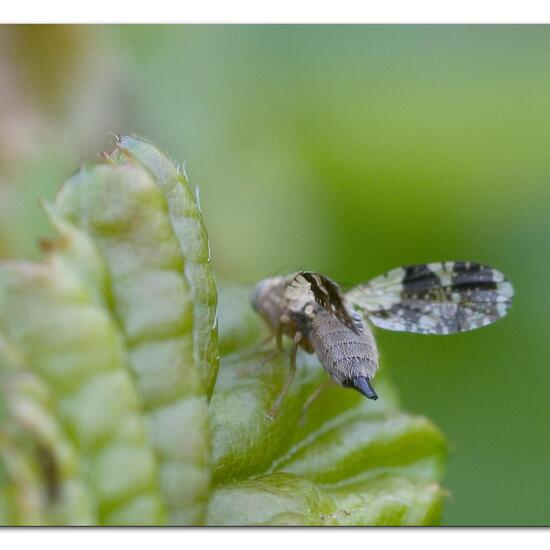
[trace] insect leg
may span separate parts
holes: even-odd
[[[261,352],[267,353],[259,365],[246,369],[240,368],[236,370],[238,376],[241,377],[248,375],[253,374],[270,362],[280,353],[283,351],[282,340],[283,333],[281,328],[277,327],[270,335],[249,351],[250,355],[255,355]],[[263,350],[264,346],[273,340],[275,337],[276,345],[275,349],[267,350]]]
[[[330,386],[334,384],[334,381],[330,378],[319,385],[310,395],[306,400],[302,408],[299,424],[303,424],[305,420],[305,416],[308,410],[316,399],[319,397],[323,390]]]
[[[276,347],[277,352],[282,350],[282,338],[283,334],[282,329],[280,326],[273,330],[272,330],[268,336],[259,342],[257,349],[261,350],[265,346],[271,343],[271,342],[275,337]]]
[[[254,355],[259,352],[266,351],[271,351],[271,346],[268,347],[271,343],[273,339],[275,339],[276,345],[276,349],[281,352],[282,348],[282,328],[277,328],[275,329],[270,329],[269,334],[249,350],[249,353]]]
[[[266,357],[262,360],[261,364],[262,368],[266,363],[268,363],[273,360],[277,355],[283,351],[282,338],[283,335],[281,327],[278,327],[274,332],[274,334],[270,337],[270,341],[275,335],[276,345],[275,349],[271,350]]]
[[[283,350],[282,339],[283,334],[281,325],[280,327],[279,325],[275,330],[276,348],[277,351],[281,351]]]
[[[276,417],[280,406],[283,400],[286,396],[290,388],[296,372],[296,358],[298,345],[302,338],[301,332],[296,332],[290,354],[290,367],[288,376],[284,386],[277,398],[274,404],[267,414],[272,419]]]

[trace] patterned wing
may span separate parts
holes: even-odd
[[[363,333],[363,324],[360,318],[358,318],[353,310],[348,310],[346,303],[341,293],[340,288],[336,283],[327,277],[315,272],[301,271],[298,275],[304,278],[310,286],[310,291],[313,294],[315,302],[329,312],[342,323],[356,333]]]
[[[423,264],[398,268],[350,290],[345,296],[352,306],[376,326],[389,330],[428,334],[447,334],[472,330],[492,323],[505,316],[511,305],[511,299],[514,293],[512,285],[502,273],[488,266],[471,262],[457,261]]]

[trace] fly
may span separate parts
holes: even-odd
[[[335,382],[342,386],[355,389],[370,399],[378,399],[372,381],[379,367],[378,351],[370,325],[389,330],[426,334],[444,335],[472,330],[491,324],[507,314],[514,293],[512,285],[502,273],[488,266],[472,262],[449,261],[401,267],[390,271],[368,282],[359,285],[344,293],[338,284],[327,277],[316,272],[302,271],[285,276],[265,279],[256,286],[252,298],[253,306],[267,323],[275,335],[278,349],[282,349],[282,338],[285,334],[293,340],[290,357],[290,372],[284,387],[268,414],[274,418],[290,387],[296,371],[296,355],[299,347],[310,353],[315,353],[322,365]]]

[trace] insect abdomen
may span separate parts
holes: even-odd
[[[372,379],[378,367],[378,353],[373,336],[367,325],[358,326],[357,331],[352,330],[326,311],[320,310],[312,320],[309,335],[309,339],[320,361],[329,374],[342,385],[355,387],[361,391],[357,384],[352,383],[354,379],[361,378]]]

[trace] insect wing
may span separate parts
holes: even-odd
[[[376,326],[387,330],[429,334],[447,334],[472,330],[492,323],[505,316],[510,307],[513,294],[513,287],[506,277],[500,272],[488,266],[471,262],[457,261],[423,264],[403,267],[392,270],[366,283],[353,288],[346,294],[346,298],[353,307]]]
[[[353,311],[348,311],[339,287],[336,283],[327,277],[318,273],[302,271],[298,274],[305,279],[309,285],[312,294],[316,303],[320,305],[342,323],[356,333],[361,333],[363,330],[363,324],[360,318],[357,318]]]

